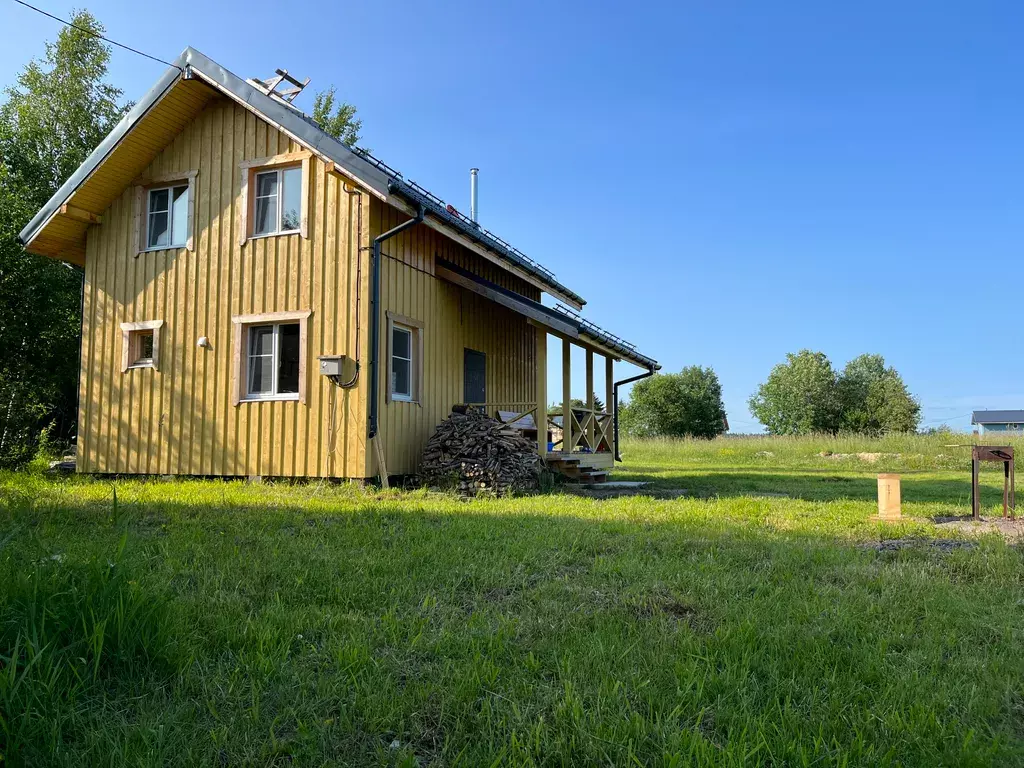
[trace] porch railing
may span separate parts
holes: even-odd
[[[570,410],[571,424],[569,431],[564,428],[562,411],[548,413],[547,418],[547,450],[562,453],[610,453],[613,449],[613,419],[611,414],[603,410],[575,407]],[[477,409],[520,431],[532,439],[538,439],[538,404],[533,402],[517,402],[500,401],[484,403],[461,403],[457,406]]]
[[[604,411],[582,407],[572,407],[570,411],[570,424],[568,430],[564,424],[564,412],[551,413],[548,417],[549,423],[562,430],[562,438],[554,442],[553,449],[565,453],[606,453],[612,451],[612,441],[613,419],[611,414]]]

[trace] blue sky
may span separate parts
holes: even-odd
[[[1024,408],[1024,364],[1015,312],[1024,282],[1024,107],[1018,79],[1024,68],[1024,5],[1012,2],[792,2],[542,3],[210,3],[182,8],[104,0],[88,4],[113,38],[168,60],[191,44],[241,76],[267,76],[278,66],[312,79],[310,91],[333,83],[364,119],[364,141],[378,156],[455,205],[468,208],[468,168],[479,166],[481,222],[544,264],[589,301],[585,316],[637,344],[670,371],[695,363],[717,370],[734,432],[758,430],[745,401],[785,353],[807,347],[825,352],[838,367],[862,352],[882,353],[922,401],[925,424],[967,428],[974,408]],[[58,24],[5,0],[0,5],[0,69],[6,82],[56,34]],[[116,49],[110,76],[133,99],[145,92],[164,67]],[[66,17],[72,5],[65,0],[38,0],[44,9]]]

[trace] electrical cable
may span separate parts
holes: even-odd
[[[182,71],[180,66],[141,51],[106,37],[86,28],[80,26],[61,18],[21,0],[13,0],[17,3],[63,24],[128,51],[152,60],[175,68]]]

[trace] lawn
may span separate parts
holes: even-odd
[[[362,490],[351,486],[57,479],[30,474],[0,474],[0,751],[10,765],[750,765],[1024,765],[1024,608],[1021,549],[996,534],[976,535],[932,521],[969,512],[968,454],[931,437],[884,441],[731,439],[627,444],[619,477],[651,481],[650,494],[597,499],[565,492],[523,498],[466,500],[423,492]],[[904,523],[875,522],[875,473],[903,472]],[[1002,475],[984,473],[986,514],[996,513]]]

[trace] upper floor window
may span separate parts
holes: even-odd
[[[300,229],[301,209],[302,168],[298,166],[255,173],[255,214],[253,235],[297,233]]]
[[[135,182],[135,238],[138,252],[176,248],[194,249],[193,221],[195,208],[196,186],[195,181],[199,171],[193,170],[140,179]]]
[[[188,236],[188,196],[189,188],[187,184],[158,188],[151,188],[148,193],[147,226],[147,248],[151,249],[175,247],[185,247]]]
[[[308,150],[241,162],[241,186],[239,242],[243,246],[249,238],[297,234],[308,238],[307,223],[311,160],[311,155]]]

